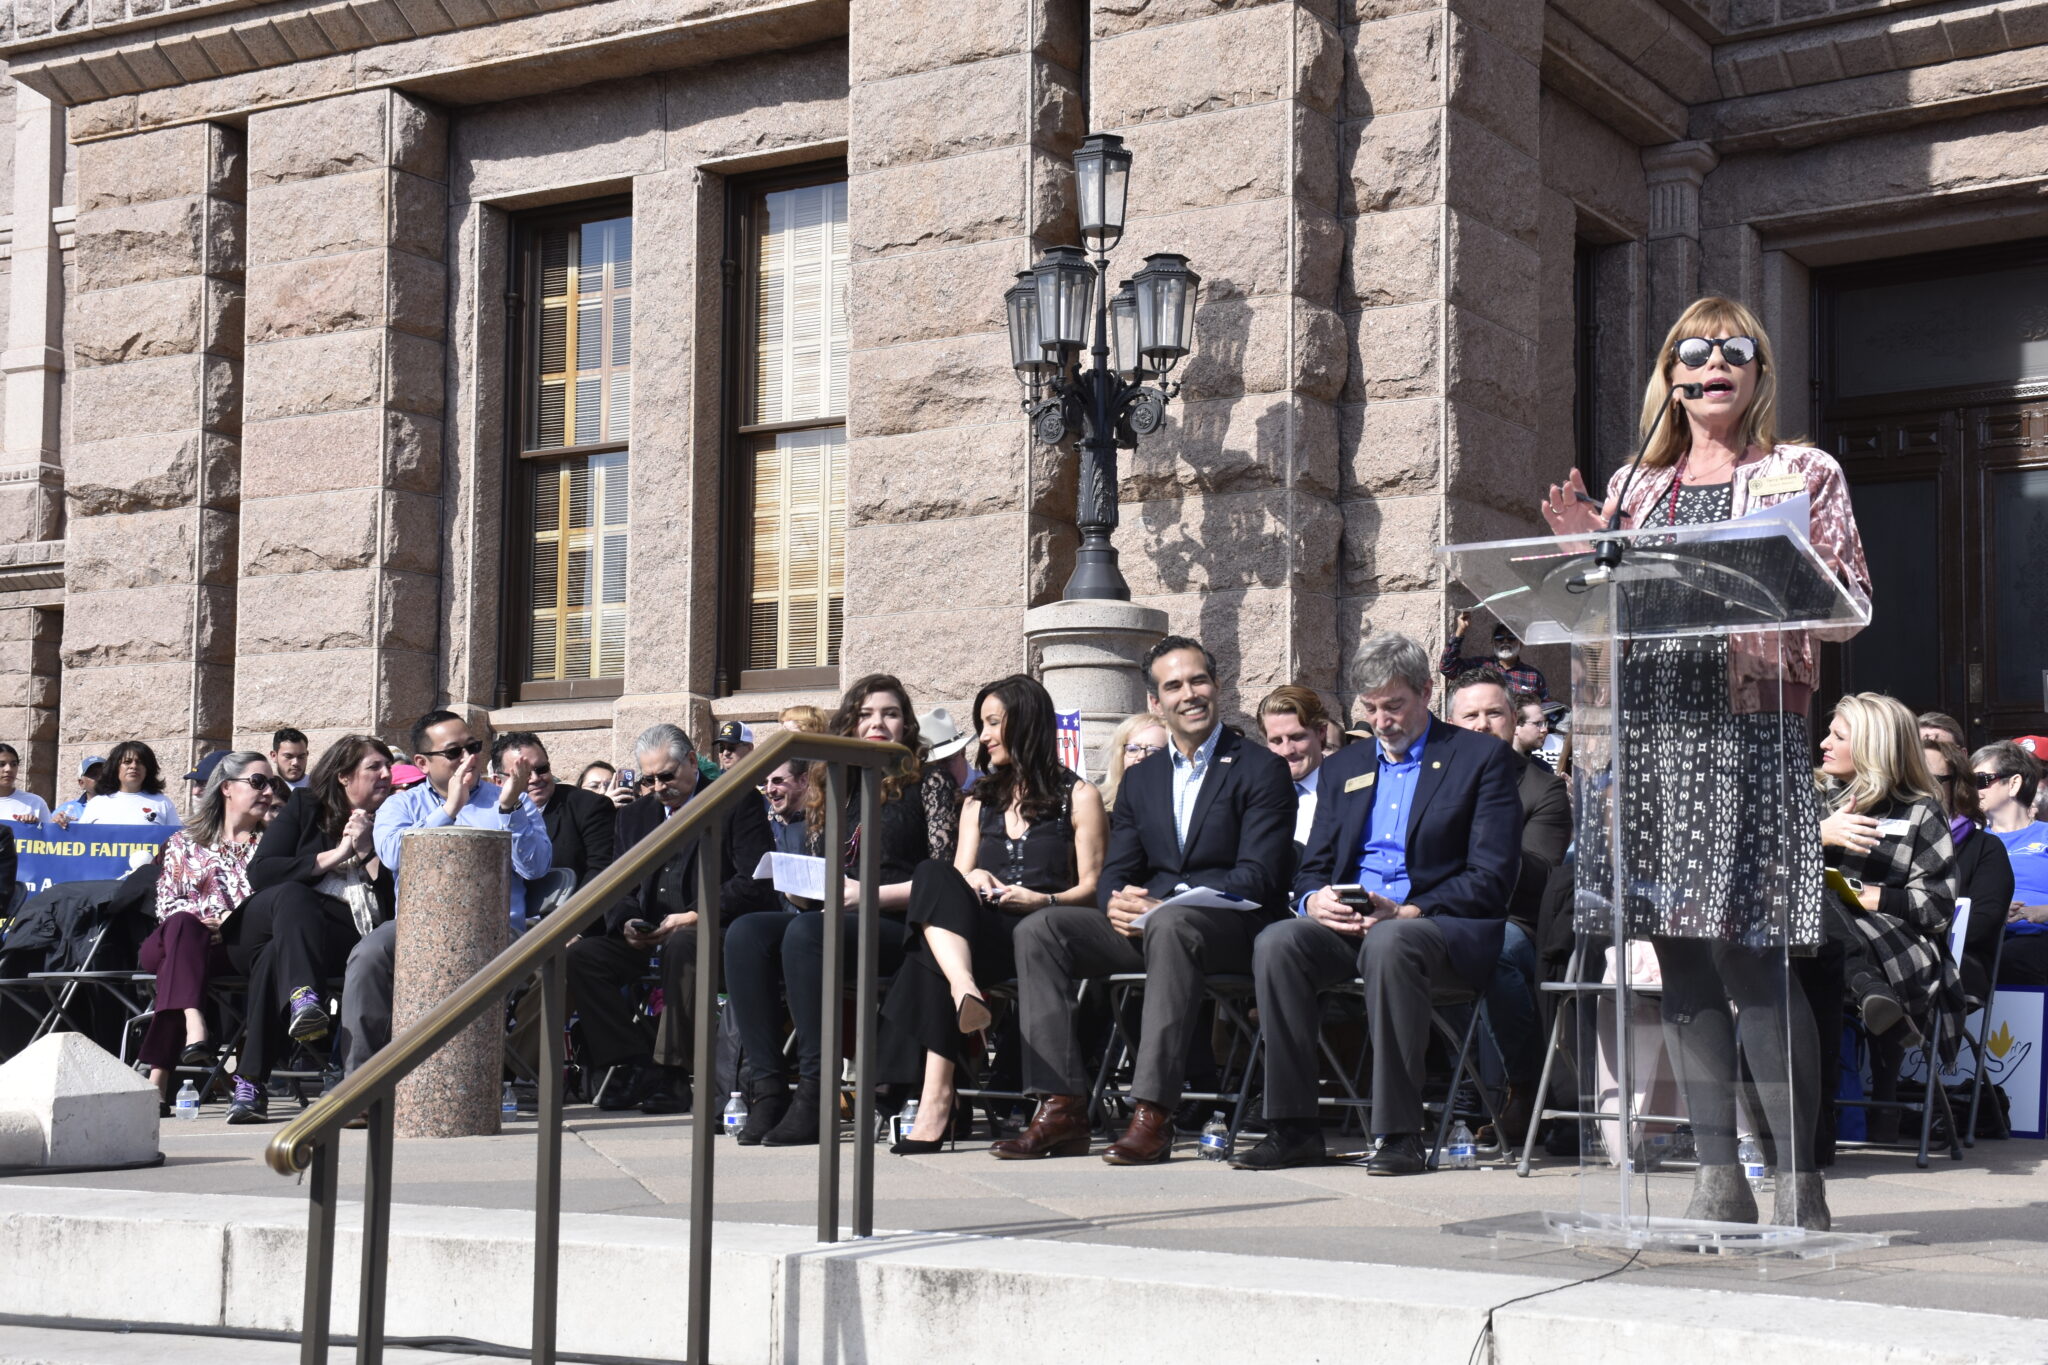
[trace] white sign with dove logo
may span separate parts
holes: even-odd
[[[2048,1042],[2048,987],[2003,987],[1995,990],[1985,1048],[1986,1078],[2003,1088],[2010,1106],[2010,1120],[2014,1138],[2048,1138],[2048,1085],[2044,1085],[2044,1042]],[[1971,1048],[1960,1048],[1955,1067],[1944,1069],[1941,1080],[1945,1087],[1967,1082],[1975,1070]],[[1925,1070],[1921,1052],[1910,1053],[1901,1071],[1902,1080],[1924,1084]],[[1974,1039],[1983,1021],[1983,1011],[1972,1013],[1966,1021],[1966,1033]]]

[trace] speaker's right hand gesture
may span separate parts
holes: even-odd
[[[1542,516],[1555,535],[1581,535],[1600,531],[1610,523],[1616,508],[1616,499],[1611,497],[1603,504],[1596,504],[1589,494],[1581,471],[1575,466],[1564,483],[1550,486],[1540,508]]]

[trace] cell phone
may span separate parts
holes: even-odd
[[[615,786],[621,788],[631,788],[637,783],[637,771],[633,768],[627,767],[619,770],[615,773]]]
[[[1372,903],[1373,893],[1361,885],[1349,884],[1345,885],[1334,885],[1330,889],[1344,904],[1369,908]]]
[[[628,929],[641,936],[647,936],[655,932],[656,926],[643,918],[635,918],[628,921],[626,925]]]

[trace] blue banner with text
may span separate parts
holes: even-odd
[[[17,848],[17,878],[32,896],[60,882],[119,879],[140,863],[154,860],[174,829],[157,825],[71,824],[67,829],[48,821],[38,826],[11,824]]]

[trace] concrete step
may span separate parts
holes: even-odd
[[[711,1359],[718,1365],[809,1365],[911,1360],[1067,1365],[1080,1343],[1150,1343],[1147,1353],[1173,1358],[1224,1355],[1235,1365],[1408,1365],[1467,1362],[1491,1312],[1493,1365],[1634,1365],[1646,1359],[1799,1361],[1799,1365],[1999,1365],[2048,1358],[2040,1320],[1886,1304],[1586,1280],[1603,1268],[1594,1261],[1576,1278],[1142,1248],[979,1235],[902,1233],[835,1245],[817,1245],[808,1229],[720,1222],[715,1239]],[[117,1314],[157,1332],[190,1325],[296,1331],[300,1316],[306,1207],[302,1198],[178,1195],[46,1186],[0,1186],[0,1308],[25,1315],[103,1319]],[[520,1349],[528,1343],[532,1214],[515,1210],[393,1206],[387,1327],[393,1337],[447,1335]],[[563,1216],[559,1347],[568,1352],[659,1360],[680,1359],[686,1329],[687,1220],[569,1213]],[[353,1330],[360,1206],[344,1203],[338,1214],[333,1331]],[[209,1365],[227,1360],[224,1347],[210,1347]]]
[[[0,1365],[295,1365],[299,1351],[294,1343],[279,1341],[254,1341],[215,1336],[108,1332],[0,1325]],[[384,1352],[387,1365],[505,1365],[505,1358],[394,1348]],[[335,1351],[336,1360],[347,1360],[349,1352]]]

